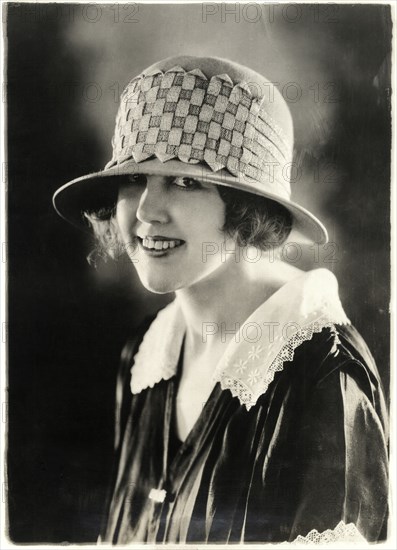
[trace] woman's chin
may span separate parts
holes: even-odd
[[[174,280],[174,281],[167,280],[166,278],[154,277],[149,278],[140,278],[142,285],[149,291],[153,293],[160,294],[164,294],[174,292],[180,288],[181,288],[181,284]]]

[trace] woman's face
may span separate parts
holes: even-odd
[[[119,190],[116,217],[122,241],[143,285],[149,290],[156,293],[165,293],[192,286],[213,274],[224,265],[233,253],[236,246],[233,240],[221,231],[225,220],[225,205],[214,185],[202,183],[187,177],[173,177],[137,175],[130,177],[130,182],[122,185]]]

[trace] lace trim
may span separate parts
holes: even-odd
[[[319,333],[325,328],[330,328],[335,338],[334,346],[340,342],[336,328],[333,322],[318,320],[303,328],[291,337],[281,349],[273,361],[268,368],[258,392],[253,393],[240,377],[231,377],[224,371],[217,376],[217,379],[221,384],[222,389],[229,389],[234,397],[238,398],[241,404],[244,404],[248,410],[255,405],[260,396],[264,394],[273,380],[276,372],[281,372],[284,367],[284,363],[293,361],[295,349],[304,342],[312,339],[314,333]]]
[[[315,529],[311,530],[306,536],[299,535],[291,544],[307,544],[305,545],[314,544],[330,544],[340,542],[358,542],[367,544],[366,539],[361,534],[353,523],[346,524],[341,520],[334,530],[328,529],[320,533]]]

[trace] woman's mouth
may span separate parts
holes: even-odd
[[[144,251],[156,256],[161,256],[174,250],[182,246],[186,242],[180,239],[174,239],[163,237],[138,237],[138,239],[140,246]]]

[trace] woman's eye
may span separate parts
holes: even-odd
[[[192,178],[186,177],[175,177],[177,178],[173,178],[172,183],[178,187],[182,188],[183,189],[197,189],[202,187],[199,181],[196,180]]]
[[[129,183],[136,185],[146,185],[147,181],[147,179],[146,175],[142,174],[134,174],[128,176]]]

